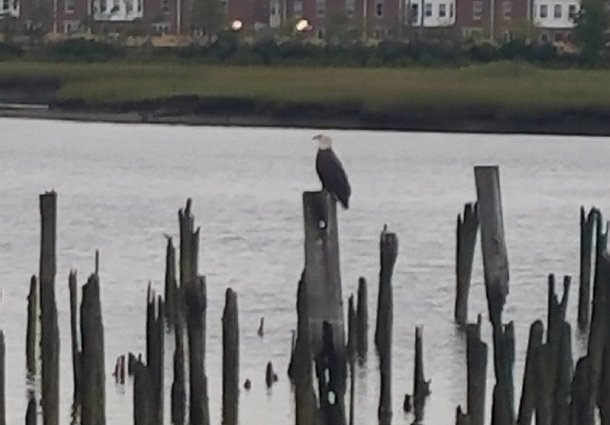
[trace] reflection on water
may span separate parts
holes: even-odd
[[[241,342],[240,381],[251,380],[252,389],[240,393],[240,423],[250,425],[282,425],[293,422],[294,402],[286,372],[290,356],[291,332],[296,326],[296,287],[303,264],[301,191],[320,188],[314,167],[315,147],[310,138],[319,130],[236,129],[72,123],[2,119],[0,146],[0,285],[3,295],[0,322],[6,336],[8,423],[23,422],[23,414],[30,405],[24,380],[26,304],[29,276],[38,271],[39,239],[38,194],[52,187],[59,192],[57,293],[61,343],[61,416],[68,424],[71,416],[72,386],[69,323],[68,271],[73,266],[84,276],[92,271],[94,249],[101,249],[100,269],[107,366],[120,354],[144,352],[146,285],[150,279],[161,290],[164,276],[165,232],[177,239],[177,211],[188,197],[193,197],[193,211],[202,228],[199,268],[207,276],[209,301],[206,367],[208,372],[212,423],[220,422],[221,380],[221,317],[225,290],[229,285],[239,293]],[[409,423],[414,419],[401,413],[404,394],[412,391],[415,326],[424,325],[425,370],[432,389],[426,407],[425,424],[438,425],[453,422],[456,405],[465,403],[465,336],[453,323],[455,216],[475,197],[473,165],[500,163],[506,235],[511,272],[511,292],[507,300],[506,319],[516,321],[515,400],[519,397],[529,325],[546,313],[546,273],[578,275],[578,206],[594,204],[608,212],[610,203],[604,183],[610,180],[608,139],[594,138],[480,135],[417,134],[329,131],[353,185],[353,203],[348,211],[339,211],[343,294],[355,293],[359,275],[369,279],[369,350],[367,362],[356,369],[355,425],[376,424],[379,387],[378,361],[371,341],[377,293],[379,229],[386,222],[402,241],[394,278],[393,394],[393,424]],[[118,387],[107,370],[107,423],[132,424],[131,380]],[[477,252],[471,290],[470,319],[486,311],[480,257]],[[169,407],[173,338],[166,338],[165,395]],[[265,384],[265,365],[271,360],[280,379],[269,391]],[[259,318],[265,316],[265,337],[257,336]],[[567,317],[576,321],[574,294]],[[483,339],[491,343],[490,326],[484,324]],[[575,353],[582,353],[582,342],[575,336]]]

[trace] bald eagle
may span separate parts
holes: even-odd
[[[332,139],[325,135],[320,134],[313,137],[313,140],[317,140],[319,144],[316,160],[316,170],[323,187],[327,191],[340,202],[344,209],[349,209],[349,198],[351,194],[351,188],[346,174],[340,161],[332,149]]]

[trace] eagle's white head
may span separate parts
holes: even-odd
[[[321,134],[319,134],[315,136],[314,135],[313,140],[318,140],[319,149],[323,150],[327,150],[332,148],[332,139],[328,136]]]

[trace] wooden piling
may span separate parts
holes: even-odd
[[[337,352],[332,334],[333,330],[333,326],[327,322],[323,322],[322,339],[322,345],[320,353],[315,357],[315,365],[316,375],[318,382],[318,390],[320,405],[320,412],[323,424],[342,425],[346,425],[344,404],[346,371],[346,362],[344,356],[344,350]]]
[[[378,410],[378,417],[382,423],[390,422],[392,415],[392,401],[391,382],[392,378],[391,359],[393,316],[392,276],[398,252],[398,239],[396,234],[387,231],[387,226],[386,225],[380,235],[380,267],[379,288],[375,337],[375,343],[379,357],[380,363],[380,398]]]
[[[27,309],[28,313],[26,337],[26,367],[29,379],[33,380],[36,374],[36,368],[37,361],[36,354],[37,328],[36,323],[38,319],[37,314],[38,305],[37,298],[37,281],[36,276],[32,276],[30,280],[30,287],[27,299]]]
[[[154,425],[156,422],[156,410],[154,404],[154,390],[152,386],[152,381],[150,375],[150,369],[137,359],[133,365],[134,379],[134,401],[133,405],[134,425]]]
[[[105,370],[104,347],[104,336],[100,297],[99,275],[94,274],[89,277],[87,284],[83,285],[81,308],[80,312],[81,330],[82,352],[80,358],[80,378],[82,383],[81,394],[81,423],[89,425],[105,425]]]
[[[464,414],[460,406],[459,405],[456,411],[456,425],[471,425],[471,420],[469,415],[468,414]]]
[[[356,326],[357,330],[357,353],[360,360],[366,359],[368,348],[368,308],[367,285],[366,279],[364,277],[360,277],[358,281],[357,302],[357,322]]]
[[[593,207],[586,216],[584,208],[581,205],[580,212],[580,280],[578,306],[578,325],[579,329],[584,330],[588,328],[590,316],[590,297],[592,256],[594,228],[596,221],[596,216],[599,212]]]
[[[78,335],[79,331],[78,324],[77,276],[77,275],[75,270],[70,270],[69,277],[70,316],[71,340],[72,363],[73,377],[73,403],[78,406],[80,402],[81,374],[81,353]]]
[[[514,342],[514,328],[513,321],[505,325],[493,325],[494,351],[494,366],[496,378],[496,384],[493,391],[492,414],[492,423],[495,425],[513,425],[515,421],[514,404],[514,388],[512,371],[515,359]]]
[[[456,295],[454,317],[457,324],[464,325],[467,323],[468,310],[468,300],[477,233],[479,224],[477,203],[467,203],[464,207],[463,216],[458,214],[457,218],[456,239]]]
[[[590,381],[588,375],[590,372],[589,359],[587,355],[578,360],[575,371],[571,387],[570,412],[569,421],[570,425],[595,425],[594,407],[590,402],[588,396],[589,392],[588,387]]]
[[[467,327],[467,408],[470,425],[484,425],[485,421],[485,409],[486,387],[487,374],[488,348],[487,344],[481,340],[481,325],[482,319],[479,314],[477,324],[469,324]]]
[[[308,299],[306,285],[304,278],[305,271],[304,271],[298,284],[297,299],[297,336],[294,353],[293,361],[292,376],[294,377],[295,391],[296,425],[318,425],[317,408],[317,402],[313,387],[312,368],[312,356],[310,338],[310,330],[308,312]]]
[[[303,211],[305,235],[304,243],[305,253],[305,276],[309,309],[309,317],[311,329],[311,342],[314,346],[314,352],[318,352],[321,347],[321,336],[322,323],[326,320],[333,328],[333,334],[336,351],[342,351],[345,347],[345,342],[343,315],[343,305],[340,270],[337,212],[336,203],[327,191],[303,192]]]
[[[517,423],[519,425],[531,425],[532,421],[532,417],[536,404],[536,395],[540,388],[536,373],[536,365],[537,357],[541,355],[541,350],[544,330],[542,321],[538,320],[533,323],[530,327],[529,338],[527,349],[525,366],[522,390]]]
[[[239,333],[237,295],[231,288],[227,288],[225,295],[225,306],[222,317],[223,341],[223,361],[222,365],[223,381],[222,393],[223,397],[222,412],[222,425],[237,425],[238,421],[239,391]]]
[[[58,425],[59,419],[59,355],[60,345],[55,292],[56,257],[55,252],[56,241],[57,197],[55,192],[48,192],[39,196],[39,201],[41,220],[41,244],[39,277],[40,283],[41,329],[42,384],[42,413],[44,425]]]
[[[423,343],[422,339],[423,327],[416,327],[415,334],[415,351],[414,374],[414,389],[413,396],[414,404],[415,424],[420,424],[424,417],[424,411],[426,399],[430,393],[430,381],[425,381],[423,358]]]
[[[501,316],[506,299],[509,292],[509,267],[504,235],[502,207],[499,174],[499,168],[495,166],[474,166],[478,203],[478,213],[481,229],[481,243],[483,255],[484,277],[490,318],[491,322],[497,326],[501,326]]]
[[[185,421],[186,401],[185,376],[184,352],[183,329],[182,322],[177,320],[174,327],[175,347],[173,362],[173,372],[174,378],[171,389],[171,423],[174,425],[184,425]]]
[[[5,369],[5,341],[4,332],[0,330],[0,425],[6,425],[6,404],[5,391],[6,385],[5,376],[6,378]]]
[[[176,302],[178,298],[177,293],[178,289],[176,277],[176,260],[175,247],[174,249],[172,238],[168,236],[167,238],[166,255],[165,278],[165,291],[166,319],[169,325],[173,327],[175,324],[179,307]]]
[[[28,391],[28,402],[26,410],[25,419],[25,425],[37,425],[36,397],[34,391]]]
[[[350,385],[349,425],[354,425],[355,399],[355,360],[357,353],[358,340],[357,318],[354,302],[354,296],[350,295],[348,299],[348,335],[347,354],[349,367]]]
[[[147,298],[146,342],[146,366],[149,371],[149,378],[151,382],[152,400],[154,410],[153,419],[155,425],[163,425],[163,393],[164,337],[164,332],[163,323],[165,315],[164,310],[164,304],[161,296],[156,297],[149,284]]]
[[[204,316],[206,308],[206,297],[205,280],[203,277],[199,277],[194,285],[187,290],[187,325],[189,356],[189,372],[190,396],[189,411],[190,425],[209,425],[209,417],[207,387],[207,378],[205,374],[205,365],[204,361],[205,357],[203,340],[205,339]]]

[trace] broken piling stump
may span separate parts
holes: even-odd
[[[335,347],[334,338],[332,334],[333,330],[333,326],[327,322],[323,322],[322,339],[322,344],[320,352],[315,359],[315,365],[316,375],[318,382],[318,390],[320,406],[320,413],[323,424],[346,425],[344,402],[346,374],[346,362],[344,356],[344,351],[338,352]]]
[[[41,329],[42,384],[42,413],[44,425],[59,425],[59,355],[60,345],[55,292],[56,258],[56,233],[57,211],[57,196],[55,192],[48,192],[39,196],[39,201],[41,220],[41,242],[39,279],[40,283]]]
[[[239,385],[239,335],[238,312],[237,295],[231,288],[227,288],[225,296],[225,306],[222,318],[222,336],[223,350],[222,373],[223,378],[222,395],[222,425],[237,425],[238,421]]]
[[[467,337],[467,408],[470,425],[485,425],[485,410],[486,388],[487,373],[488,351],[488,346],[481,338],[481,331],[482,319],[480,314],[476,324],[468,324],[466,329]]]
[[[398,239],[396,234],[387,231],[385,224],[380,236],[380,265],[379,288],[375,337],[375,342],[380,362],[380,399],[378,409],[378,417],[382,423],[389,423],[392,416],[392,398],[391,385],[392,375],[391,360],[393,313],[392,276],[398,252]]]
[[[30,280],[30,287],[27,299],[27,310],[28,314],[26,336],[26,367],[29,379],[33,380],[36,374],[36,368],[37,360],[36,356],[37,328],[36,323],[38,319],[37,314],[38,305],[37,298],[37,281],[36,276],[32,276]]]
[[[366,359],[368,348],[368,308],[367,285],[366,279],[364,277],[360,277],[358,281],[357,302],[357,316],[356,320],[357,346],[357,351],[358,357],[361,361]]]
[[[77,285],[77,275],[75,270],[70,270],[69,277],[70,317],[71,341],[72,362],[73,382],[73,403],[78,406],[80,402],[81,374],[81,354],[79,341],[78,312]]]
[[[187,325],[189,356],[189,379],[190,391],[189,416],[191,425],[209,425],[209,417],[207,387],[207,378],[205,372],[205,357],[203,340],[205,339],[204,316],[206,308],[206,297],[205,280],[203,277],[199,277],[194,285],[187,290]]]
[[[343,351],[345,347],[345,342],[343,315],[343,305],[340,270],[337,211],[336,202],[327,191],[303,192],[303,212],[305,237],[304,241],[305,257],[305,277],[309,309],[309,318],[311,329],[310,336],[314,352],[320,352],[322,336],[322,323],[326,321],[333,327],[333,333],[335,348],[338,352]]]
[[[580,280],[578,306],[578,325],[579,329],[584,330],[588,328],[590,316],[590,306],[591,298],[590,293],[592,270],[592,255],[594,231],[596,220],[596,215],[599,213],[597,209],[593,208],[585,215],[584,207],[581,206],[580,211]]]
[[[105,425],[105,370],[104,347],[104,334],[100,298],[99,275],[94,274],[89,277],[87,284],[83,285],[81,309],[80,311],[82,352],[80,358],[80,378],[82,383],[81,404],[81,423],[91,425]]]
[[[474,255],[476,244],[476,240],[479,223],[477,203],[467,203],[464,207],[463,215],[458,214],[457,218],[456,239],[456,295],[454,317],[457,324],[464,325],[467,323],[468,310],[468,300]]]
[[[425,381],[423,358],[423,343],[422,339],[423,327],[416,327],[415,338],[415,351],[414,374],[414,388],[413,395],[415,419],[414,423],[417,424],[421,423],[424,417],[424,411],[426,399],[430,393],[430,381]]]
[[[28,391],[28,402],[26,410],[25,419],[25,425],[37,425],[37,416],[36,405],[37,407],[36,399],[34,391]]]
[[[317,425],[318,421],[317,402],[313,386],[312,369],[312,362],[313,358],[311,350],[309,317],[308,316],[308,299],[304,274],[304,270],[298,283],[297,298],[297,336],[293,359],[292,377],[294,378],[295,390],[296,425]]]
[[[517,423],[519,425],[531,425],[533,415],[536,405],[536,400],[537,394],[540,389],[539,385],[540,383],[537,379],[536,370],[537,358],[543,354],[541,350],[544,330],[542,321],[538,320],[533,323],[530,328],[528,345],[527,348],[522,390]]]
[[[151,377],[149,368],[140,361],[136,360],[133,365],[134,381],[133,391],[134,397],[133,409],[134,425],[154,425],[156,422],[156,410],[154,404],[154,397]]]
[[[478,215],[481,228],[481,244],[483,256],[484,276],[490,319],[493,324],[501,326],[501,316],[506,299],[509,292],[509,267],[504,235],[503,217],[500,187],[499,170],[498,166],[474,166],[477,193]]]
[[[177,320],[174,326],[175,348],[173,362],[173,375],[174,377],[171,389],[171,423],[174,425],[184,425],[185,421],[186,404],[185,367],[184,360],[185,356],[184,351],[184,332],[181,320]]]
[[[176,260],[175,247],[174,249],[172,238],[168,236],[167,239],[166,254],[165,277],[165,315],[169,326],[173,327],[175,325],[180,307],[177,302],[179,298],[177,294],[178,290],[176,275]]]

